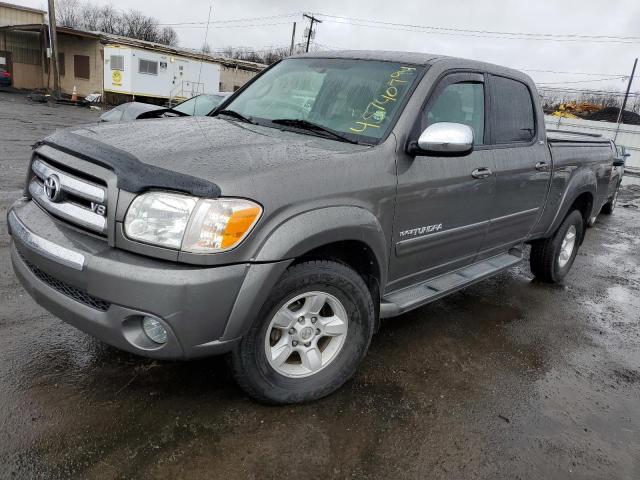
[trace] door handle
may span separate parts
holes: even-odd
[[[539,162],[535,165],[535,169],[539,171],[548,171],[549,167],[549,164],[546,162]]]
[[[472,177],[478,179],[483,179],[493,175],[493,172],[489,169],[485,167],[481,167],[474,170],[471,174]]]

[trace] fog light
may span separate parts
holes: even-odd
[[[167,341],[167,331],[158,320],[148,316],[144,316],[142,323],[143,329],[146,335],[154,342],[160,344],[165,344]]]

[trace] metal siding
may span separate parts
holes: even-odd
[[[12,53],[12,59],[13,63],[19,63],[31,65],[41,65],[42,60],[42,56],[40,40],[40,36],[38,32],[5,32],[0,37],[0,50],[4,51],[8,51]]]
[[[35,12],[26,10],[19,8],[12,8],[11,6],[3,5],[0,8],[0,26],[15,25],[38,24],[44,24],[44,12]]]

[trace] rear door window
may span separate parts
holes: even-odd
[[[530,143],[536,135],[535,112],[530,91],[524,83],[504,77],[491,76],[491,92],[492,144]]]

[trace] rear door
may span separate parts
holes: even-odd
[[[493,168],[492,153],[486,146],[486,127],[487,96],[484,75],[477,73],[454,73],[446,76],[436,86],[420,116],[416,130],[421,132],[429,125],[440,122],[453,122],[467,124],[474,129],[475,144],[472,153],[464,156],[424,156],[412,157],[403,152],[398,157],[398,187],[393,242],[394,247],[390,268],[391,290],[421,281],[452,269],[472,263],[480,248],[489,223],[495,179],[490,174],[474,179],[474,171]]]
[[[544,120],[538,117],[533,98],[533,93],[526,84],[515,79],[499,76],[489,75],[489,89],[491,100],[490,121],[490,141],[494,159],[496,185],[490,225],[483,247],[483,256],[487,256],[509,248],[525,239],[539,218],[546,196],[551,174],[551,161],[549,151],[544,140],[544,130],[538,123]]]

